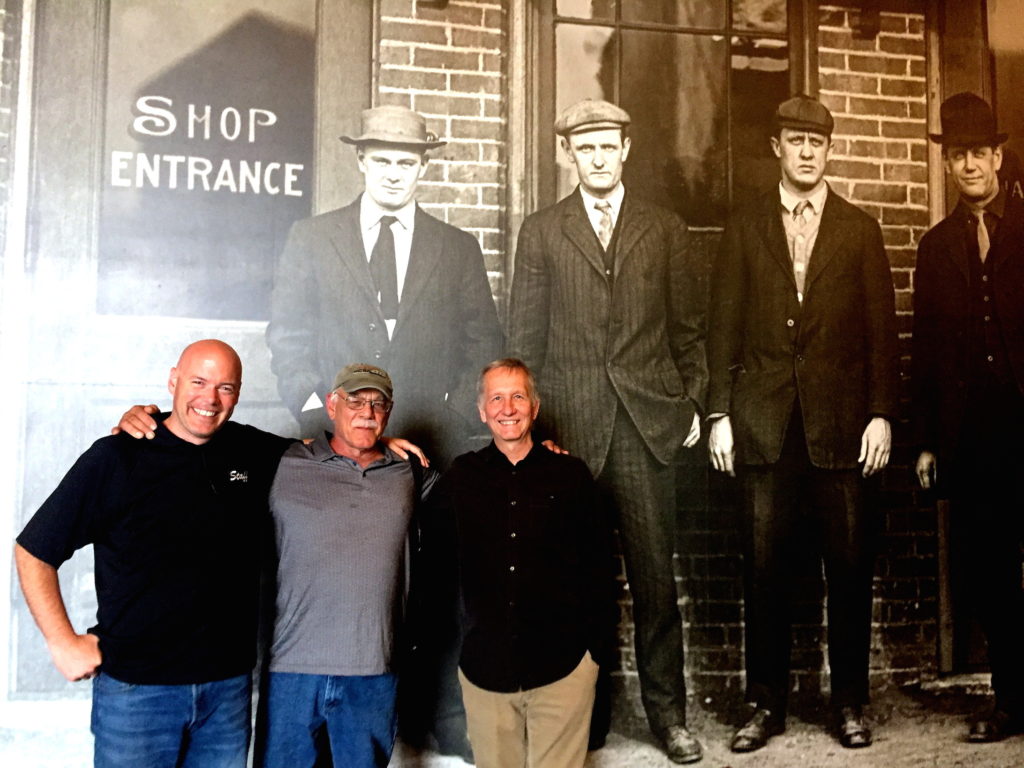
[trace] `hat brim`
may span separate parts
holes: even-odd
[[[414,147],[425,149],[434,149],[446,145],[447,141],[439,140],[420,140],[412,137],[395,134],[370,132],[356,137],[343,135],[339,137],[342,142],[357,146],[368,144],[387,144]]]
[[[776,131],[785,128],[796,131],[804,131],[830,137],[834,128],[830,128],[815,122],[792,119],[778,119],[775,121]]]
[[[1008,140],[1009,133],[983,134],[975,134],[971,135],[965,134],[952,134],[948,135],[928,133],[929,139],[944,146],[954,145],[967,146],[990,145],[994,146],[1003,144]]]
[[[628,127],[629,123],[606,120],[587,123],[569,128],[565,128],[555,132],[559,135],[566,136],[606,129],[621,129],[625,130]]]

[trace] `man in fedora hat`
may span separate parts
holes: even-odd
[[[914,315],[912,352],[913,424],[919,456],[915,470],[923,489],[937,488],[952,500],[950,543],[953,568],[962,574],[954,599],[957,606],[976,615],[986,636],[995,698],[994,709],[971,723],[968,739],[975,742],[996,741],[1024,729],[1024,597],[1021,575],[1021,543],[1024,530],[1024,496],[1018,476],[1024,463],[1024,273],[1024,203],[1001,188],[998,177],[1006,134],[997,131],[994,113],[985,101],[971,93],[958,93],[943,102],[940,112],[942,133],[929,136],[941,144],[946,170],[960,195],[954,210],[924,235],[919,243],[914,281]]]
[[[708,335],[710,455],[714,468],[738,477],[742,491],[745,585],[746,681],[750,715],[731,741],[733,752],[756,751],[785,728],[791,642],[791,589],[808,555],[824,563],[828,592],[828,654],[838,739],[847,748],[869,746],[872,736],[863,719],[862,706],[867,702],[873,568],[867,479],[887,466],[891,443],[891,423],[898,409],[898,354],[894,290],[879,223],[835,193],[824,180],[834,122],[826,106],[802,94],[778,105],[769,144],[780,165],[781,182],[754,205],[737,212],[727,224],[712,277]]]
[[[317,393],[326,392],[339,360],[365,360],[388,369],[404,401],[392,424],[393,429],[423,448],[443,468],[447,461],[467,448],[464,443],[476,427],[475,371],[501,352],[502,336],[480,248],[474,237],[425,213],[414,200],[419,182],[427,171],[427,152],[446,144],[427,130],[424,117],[404,107],[384,106],[363,111],[360,135],[340,137],[354,148],[366,188],[351,205],[297,222],[290,233],[275,275],[267,337],[280,394],[307,434],[326,426]],[[442,750],[464,752],[464,725],[452,650],[442,711],[450,711],[451,727],[437,727]]]
[[[563,110],[553,126],[578,174],[580,186],[567,198],[526,218],[519,233],[509,319],[509,349],[535,371],[547,406],[540,416],[543,431],[588,463],[604,499],[615,508],[633,607],[637,664],[646,719],[674,762],[687,763],[702,759],[702,747],[686,728],[682,625],[673,570],[673,555],[677,539],[675,473],[682,449],[693,446],[699,438],[699,409],[706,381],[704,353],[704,270],[698,250],[690,247],[686,224],[676,214],[628,194],[620,178],[632,144],[626,132],[631,119],[626,111],[606,101],[585,99]],[[596,747],[608,729],[599,693],[591,741]]]

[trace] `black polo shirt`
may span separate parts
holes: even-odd
[[[457,566],[462,602],[462,652],[459,666],[472,683],[489,691],[504,692],[531,689],[554,682],[571,673],[588,649],[599,664],[610,662],[618,613],[615,597],[610,525],[587,466],[579,458],[555,454],[537,445],[515,466],[492,443],[484,449],[458,457],[429,499],[430,507],[425,520],[424,547],[451,551]]]
[[[160,424],[153,440],[137,440],[123,434],[100,439],[82,455],[16,539],[29,553],[57,568],[79,548],[94,545],[98,624],[89,631],[99,636],[103,672],[125,682],[140,684],[191,684],[223,679],[251,671],[255,658],[259,556],[269,530],[268,493],[281,454],[292,441],[228,421],[206,444],[196,445],[180,439]]]

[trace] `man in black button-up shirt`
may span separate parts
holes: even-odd
[[[481,418],[495,438],[485,449],[458,457],[431,497],[432,510],[424,525],[424,550],[455,568],[463,605],[460,674],[471,742],[479,768],[517,765],[559,768],[584,765],[598,665],[612,662],[617,611],[614,599],[610,530],[587,466],[578,458],[554,453],[532,442],[531,429],[540,405],[532,375],[520,360],[506,359],[489,364],[481,375],[478,404]]]

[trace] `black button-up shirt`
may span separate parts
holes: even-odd
[[[570,674],[588,649],[599,664],[607,663],[613,650],[618,611],[614,598],[614,577],[609,520],[586,465],[579,458],[555,454],[536,444],[519,464],[514,465],[491,443],[487,448],[460,456],[432,493],[424,526],[424,550],[431,552],[431,559],[457,564],[462,606],[463,645],[460,666],[467,678],[479,687],[498,692],[525,690],[549,684]]]

